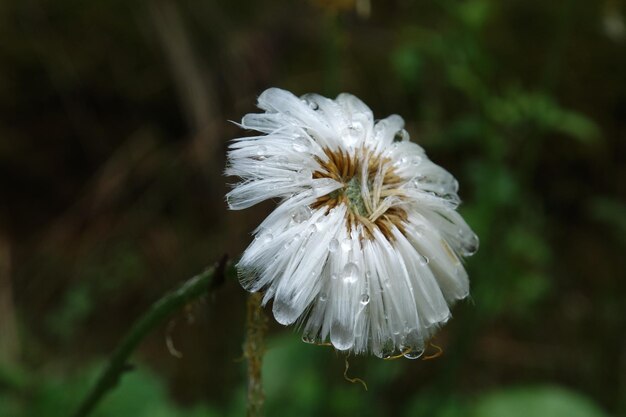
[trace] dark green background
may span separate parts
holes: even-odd
[[[264,371],[267,416],[372,416],[485,417],[548,416],[565,417],[626,416],[626,314],[625,301],[626,199],[626,3],[618,0],[492,0],[372,1],[369,14],[366,0],[256,1],[4,0],[0,6],[0,416],[66,416],[78,402],[104,360],[136,317],[164,292],[227,253],[235,257],[248,244],[250,232],[271,209],[272,203],[242,212],[227,212],[223,197],[229,181],[221,176],[227,140],[243,134],[230,122],[253,110],[257,94],[271,86],[335,96],[345,90],[363,99],[380,118],[396,112],[404,117],[412,139],[459,179],[463,215],[481,238],[481,251],[467,261],[473,298],[454,307],[454,318],[435,339],[445,355],[433,361],[382,361],[374,357],[351,358],[350,374],[366,380],[369,391],[343,380],[344,358],[328,348],[300,343],[300,334],[271,322]],[[95,416],[242,416],[245,408],[245,362],[241,362],[246,294],[233,279],[211,296],[190,306],[144,341],[134,358],[137,367],[101,405]],[[166,349],[167,334],[184,357],[175,358]]]

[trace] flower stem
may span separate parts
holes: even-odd
[[[247,305],[246,334],[246,338],[244,346],[244,356],[247,360],[248,364],[248,400],[247,417],[261,417],[264,400],[264,394],[262,384],[262,360],[265,349],[264,337],[267,326],[267,318],[264,313],[261,305],[262,301],[262,294],[258,293],[253,293],[249,296]]]
[[[107,392],[114,388],[119,381],[122,374],[132,368],[127,361],[129,357],[146,335],[173,313],[191,301],[211,292],[223,282],[227,259],[225,255],[217,264],[188,280],[175,290],[167,294],[153,304],[146,313],[137,320],[124,338],[119,344],[111,356],[106,367],[100,375],[96,383],[88,393],[73,416],[78,417],[87,417]]]

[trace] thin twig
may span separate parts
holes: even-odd
[[[213,291],[223,282],[227,258],[223,257],[215,266],[209,268],[185,282],[177,289],[167,294],[153,304],[147,312],[137,320],[110,357],[108,364],[73,416],[78,417],[86,417],[95,407],[107,392],[116,386],[122,374],[131,368],[127,361],[129,357],[146,335],[173,313],[191,301]]]

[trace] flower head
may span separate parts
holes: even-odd
[[[273,312],[277,321],[286,325],[298,321],[303,329],[303,340],[318,344],[328,339],[336,349],[358,353],[370,352],[383,357],[403,352],[408,357],[418,357],[436,329],[450,318],[450,304],[468,295],[470,285],[460,257],[473,254],[478,249],[478,239],[455,209],[459,205],[458,183],[451,174],[429,160],[421,147],[410,141],[402,118],[395,115],[375,122],[371,109],[353,95],[341,94],[334,100],[313,94],[297,97],[287,91],[271,88],[262,93],[257,104],[265,113],[245,115],[241,123],[242,128],[258,131],[260,135],[235,139],[230,146],[226,174],[243,178],[226,197],[231,209],[243,209],[268,199],[278,199],[278,206],[254,232],[255,239],[245,251],[238,265],[242,285],[251,292],[264,291],[264,303],[273,299]]]

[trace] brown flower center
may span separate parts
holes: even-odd
[[[398,176],[389,159],[366,149],[357,150],[354,155],[341,150],[335,151],[325,148],[324,150],[327,160],[316,158],[320,168],[313,173],[313,179],[330,178],[343,184],[342,188],[319,198],[312,204],[312,208],[325,208],[330,209],[340,204],[345,204],[348,208],[347,215],[347,226],[349,231],[357,223],[364,225],[364,237],[372,239],[375,227],[379,229],[388,240],[392,239],[391,231],[395,225],[404,234],[404,224],[407,219],[406,212],[401,208],[394,205],[387,207],[383,202],[385,198],[394,195],[401,196],[402,192],[397,189],[403,182],[402,178]]]

